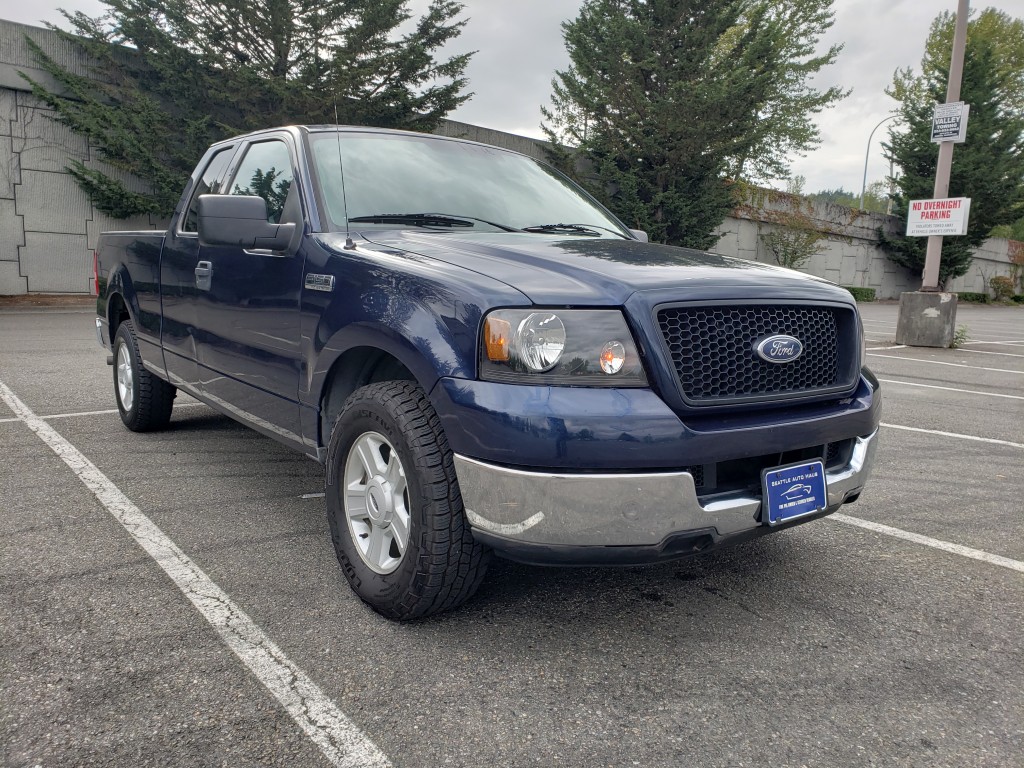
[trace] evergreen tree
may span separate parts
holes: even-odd
[[[969,28],[960,100],[971,105],[966,143],[955,146],[948,196],[971,198],[968,232],[965,236],[944,237],[939,273],[941,284],[968,272],[973,250],[989,237],[994,227],[1011,223],[1019,217],[1024,201],[1024,116],[1015,107],[1019,81],[1010,69],[1001,66],[998,44],[972,21]],[[900,100],[901,126],[890,131],[890,143],[885,147],[903,173],[895,182],[894,215],[906,219],[910,200],[932,198],[939,146],[929,140],[934,105],[945,101],[951,43],[943,50],[930,38],[920,79],[908,78],[906,72],[898,73],[890,94]],[[920,274],[925,262],[927,238],[892,236],[882,232],[882,241],[892,260]],[[932,38],[941,26],[932,25]]]
[[[863,203],[864,210],[876,213],[886,213],[889,203],[889,195],[887,182],[883,180],[877,180],[867,185],[864,192]],[[861,205],[861,194],[840,188],[826,189],[806,195],[811,199],[859,209]]]
[[[774,109],[783,110],[778,94],[794,88],[787,108],[804,119],[813,110],[803,80],[835,55],[797,60],[816,37],[799,14],[783,12],[788,9],[828,6],[832,0],[585,0],[577,19],[563,24],[563,34],[572,65],[554,76],[550,109],[543,109],[546,135],[563,149],[555,149],[555,162],[571,170],[576,151],[590,167],[583,181],[631,226],[648,230],[652,240],[698,248],[710,248],[718,238],[713,232],[737,202],[727,174],[743,165],[766,176],[782,171],[781,158],[767,150],[775,142],[789,151],[812,144],[812,134],[791,131],[797,120],[779,119],[767,126]],[[824,105],[841,94],[831,92],[816,103]]]
[[[170,214],[192,169],[208,145],[227,136],[272,125],[334,123],[336,109],[340,122],[431,131],[443,116],[468,99],[464,74],[470,53],[436,61],[436,50],[458,36],[465,22],[456,19],[464,7],[454,0],[432,0],[426,12],[402,35],[397,30],[412,19],[405,0],[106,0],[109,12],[97,18],[65,13],[72,31],[56,30],[96,62],[94,77],[84,78],[69,72],[32,45],[43,68],[60,84],[59,93],[32,81],[33,92],[58,113],[58,119],[89,138],[103,160],[117,171],[112,175],[76,162],[69,169],[99,209],[119,218],[143,213]]]

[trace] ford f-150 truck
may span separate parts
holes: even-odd
[[[682,557],[819,518],[860,496],[872,463],[880,414],[879,381],[864,367],[863,334],[857,307],[848,292],[824,280],[757,263],[648,242],[559,172],[522,154],[457,139],[354,127],[323,126],[270,129],[218,143],[201,159],[165,232],[103,233],[96,253],[97,333],[112,362],[116,403],[126,428],[141,432],[167,426],[177,390],[324,463],[329,523],[338,560],[355,593],[382,615],[401,621],[460,605],[479,586],[491,553],[533,564],[633,564]]]

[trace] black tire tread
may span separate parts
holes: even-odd
[[[170,420],[177,388],[153,374],[142,365],[142,361],[132,320],[124,320],[117,328],[114,344],[115,364],[115,398],[125,426],[136,432],[156,431],[166,428]],[[125,413],[116,392],[116,353],[118,345],[118,336],[125,335],[132,358],[134,379],[136,383],[136,397],[131,411]]]
[[[434,615],[457,607],[475,593],[485,575],[492,551],[474,539],[465,517],[463,504],[454,466],[454,458],[439,418],[422,388],[412,381],[388,381],[368,385],[356,391],[348,398],[339,420],[351,409],[368,402],[382,405],[390,413],[409,446],[415,467],[422,477],[424,501],[431,509],[425,518],[431,529],[421,531],[416,573],[408,589],[391,605],[371,605],[376,611],[391,619],[408,620]],[[332,536],[345,535],[340,526],[332,526]],[[334,450],[338,430],[330,440]],[[340,557],[342,551],[334,541]]]

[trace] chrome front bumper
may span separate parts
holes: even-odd
[[[714,538],[728,538],[759,528],[761,498],[748,495],[736,495],[701,505],[692,474],[685,472],[634,474],[553,474],[515,470],[456,455],[455,464],[467,516],[472,527],[486,542],[558,547],[656,547],[669,538],[691,532],[714,531]],[[848,497],[858,494],[865,484],[872,465],[877,442],[877,430],[867,437],[857,438],[848,465],[826,472],[828,503],[826,513],[836,511]]]

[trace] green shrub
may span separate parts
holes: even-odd
[[[1019,304],[1024,304],[1024,294],[1016,294],[1011,297],[1012,301]]]
[[[842,286],[852,294],[856,301],[861,302],[871,302],[876,300],[876,291],[874,288],[849,286]]]
[[[997,276],[990,279],[989,285],[994,295],[996,301],[1009,301],[1014,294],[1015,282],[1011,277],[1005,276]]]
[[[958,302],[977,303],[989,303],[989,297],[987,293],[975,292],[957,292]]]

